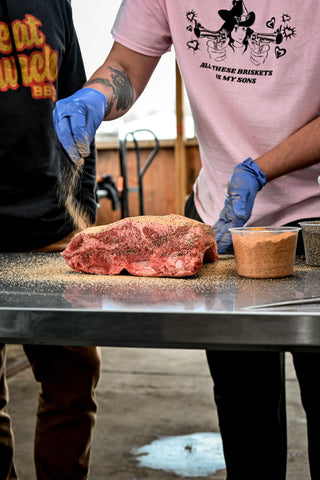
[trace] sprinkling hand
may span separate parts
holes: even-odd
[[[100,92],[91,88],[82,88],[71,96],[58,101],[53,112],[53,118],[54,124],[59,140],[73,162],[77,163],[90,154],[90,145],[100,124],[103,120],[107,106],[106,97]]]
[[[244,225],[250,218],[255,198],[258,192],[266,184],[266,174],[262,173],[258,165],[250,157],[243,162],[236,166],[229,180],[227,194],[226,194],[224,207],[220,213],[219,218],[214,227],[219,253],[224,253],[232,243],[232,239],[228,228],[240,227]]]

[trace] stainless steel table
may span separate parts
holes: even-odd
[[[286,278],[267,280],[242,278],[237,275],[235,261],[232,256],[222,256],[216,263],[204,265],[196,277],[180,279],[161,279],[143,278],[126,275],[111,276],[76,274],[68,267],[60,254],[26,253],[0,254],[0,342],[17,344],[82,345],[205,349],[235,349],[320,351],[320,268],[305,266],[303,257],[297,259],[294,275]]]

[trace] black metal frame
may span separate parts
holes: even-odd
[[[146,172],[159,150],[159,141],[155,134],[150,129],[139,129],[128,133],[119,142],[120,169],[123,180],[123,189],[121,193],[121,212],[122,218],[128,217],[130,216],[129,197],[129,193],[139,191],[139,211],[140,215],[144,215],[145,212],[144,207],[144,201],[143,178]],[[136,163],[138,183],[138,187],[129,187],[128,183],[127,164],[127,143],[130,135],[134,145],[136,156]],[[155,145],[150,155],[142,168],[141,167],[140,147],[136,135],[141,132],[149,132],[153,138]]]

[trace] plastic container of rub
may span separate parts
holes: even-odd
[[[279,278],[288,276],[293,274],[294,268],[299,227],[239,227],[230,229],[232,236],[237,272],[240,276],[251,278]]]
[[[320,266],[320,221],[312,221],[300,222],[299,224],[302,230],[302,234],[304,246],[305,254],[305,261],[307,265],[314,266]]]

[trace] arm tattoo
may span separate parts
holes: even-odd
[[[125,72],[121,70],[112,67],[108,67],[111,73],[111,79],[99,78],[95,78],[86,82],[86,86],[96,83],[98,83],[111,88],[113,92],[111,100],[109,99],[105,116],[106,118],[116,103],[116,110],[122,110],[126,111],[133,105],[134,101],[134,91],[131,83],[129,78]]]

